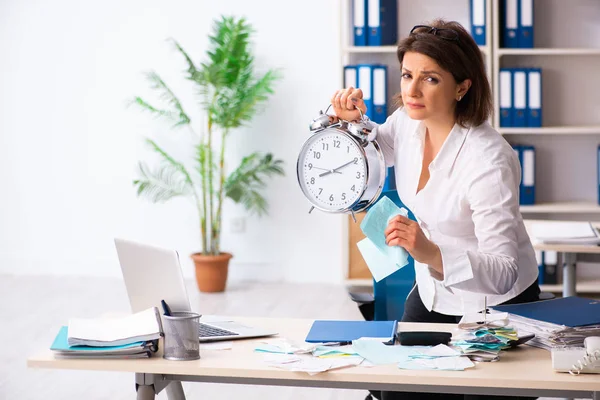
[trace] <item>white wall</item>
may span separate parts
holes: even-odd
[[[286,176],[269,182],[270,215],[266,218],[248,217],[244,210],[230,202],[226,203],[222,249],[236,254],[231,265],[231,279],[249,278],[267,280],[339,282],[346,261],[343,217],[315,212],[308,217],[308,205],[297,185],[295,174],[296,155],[307,135],[308,122],[324,106],[340,82],[339,0],[288,2],[265,0],[174,1],[142,0],[87,2],[72,0],[17,0],[0,2],[0,180],[2,184],[0,206],[0,272],[15,274],[74,274],[92,276],[121,276],[111,238],[119,236],[180,250],[185,275],[193,277],[192,265],[187,255],[200,249],[197,216],[190,202],[182,199],[161,206],[136,198],[132,182],[136,175],[138,160],[151,158],[142,137],[151,136],[180,158],[190,153],[192,137],[186,130],[171,132],[166,125],[124,105],[134,94],[153,99],[141,72],[154,68],[184,100],[188,109],[194,109],[193,94],[183,78],[184,62],[164,39],[176,38],[197,62],[203,57],[213,19],[223,15],[246,16],[255,29],[254,46],[258,69],[281,68],[284,76],[262,114],[250,126],[232,133],[229,149],[230,168],[236,167],[240,157],[256,150],[270,151],[285,161]],[[231,233],[231,218],[246,217],[246,233]],[[200,130],[199,118],[194,127]]]

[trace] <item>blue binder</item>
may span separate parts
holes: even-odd
[[[533,11],[533,0],[519,0],[519,15],[518,38],[518,47],[523,48],[534,48],[533,38],[534,40],[533,23],[534,18]]]
[[[520,68],[515,68],[513,71],[513,77],[512,81],[513,85],[513,120],[512,118],[513,127],[526,127],[527,125],[526,121],[527,103],[527,70]]]
[[[544,284],[544,252],[539,250],[535,250],[536,259],[538,267],[538,284],[540,285]]]
[[[366,114],[369,118],[373,120],[374,115],[373,96],[373,87],[372,83],[373,71],[373,66],[368,64],[361,64],[357,65],[358,79],[357,86],[362,90],[363,94],[363,100],[367,108]]]
[[[486,46],[486,0],[470,0],[470,14],[471,30],[471,34],[477,44],[481,46]]]
[[[544,322],[571,327],[588,326],[586,325],[600,324],[600,301],[576,296],[560,298],[549,300],[518,304],[493,306],[494,310],[508,313]]]
[[[542,74],[540,68],[531,68],[527,70],[527,85],[528,91],[527,118],[526,125],[529,127],[542,127]]]
[[[396,190],[395,171],[393,166],[387,168],[385,182],[384,180],[384,185],[382,189],[382,193],[385,192],[392,190]]]
[[[367,42],[368,46],[396,45],[398,37],[398,19],[397,0],[367,0],[367,7],[368,35]]]
[[[512,80],[512,73],[510,69],[502,68],[499,74],[499,92],[500,100],[499,98],[500,112],[500,127],[513,127],[513,122],[512,91],[513,87]]]
[[[353,0],[352,4],[353,20],[353,30],[354,46],[367,46],[367,0]]]
[[[535,148],[532,146],[519,146],[521,158],[522,176],[520,187],[520,205],[531,205],[535,204]]]
[[[508,48],[518,48],[518,43],[519,7],[518,0],[504,0],[503,5],[503,29],[502,33],[503,43],[503,47]]]
[[[387,118],[387,67],[384,65],[374,65],[372,68],[372,73],[373,107],[372,120],[380,125],[385,122]]]
[[[350,343],[354,340],[364,337],[375,338],[389,338],[389,343],[393,343],[397,329],[397,321],[354,321],[332,320],[315,320],[305,340],[306,342],[313,343],[327,342]]]
[[[357,67],[353,65],[349,65],[344,67],[344,88],[352,87],[357,89],[358,85]]]
[[[549,284],[556,284],[558,281],[557,273],[558,275],[558,253],[555,251],[544,251],[544,266],[543,270],[544,274],[544,283]]]

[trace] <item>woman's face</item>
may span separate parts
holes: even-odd
[[[406,52],[403,58],[401,84],[401,95],[406,110],[410,118],[417,120],[445,120],[454,118],[454,111],[458,97],[461,93],[460,88],[451,73],[442,69],[432,58],[417,52]]]

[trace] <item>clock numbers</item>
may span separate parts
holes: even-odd
[[[305,193],[315,205],[327,210],[339,210],[349,207],[359,200],[364,188],[367,171],[363,160],[364,154],[359,144],[347,136],[336,133],[331,134],[316,135],[313,141],[309,141],[303,153],[303,159],[301,165],[299,162],[299,177],[303,177],[301,184]]]

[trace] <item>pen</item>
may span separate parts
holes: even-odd
[[[163,309],[164,313],[164,315],[169,316],[171,316],[171,312],[170,308],[167,303],[166,303],[164,299],[162,300],[161,301],[161,305]]]

